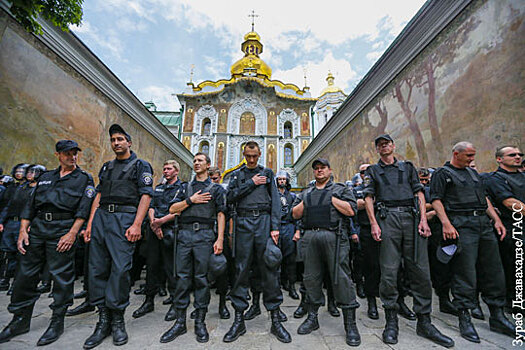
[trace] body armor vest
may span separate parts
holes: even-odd
[[[376,180],[380,185],[376,187],[376,203],[383,202],[387,206],[413,206],[414,200],[414,195],[411,184],[409,180],[409,171],[405,161],[398,161],[398,172],[389,172],[389,176],[387,176],[382,166],[378,164],[372,165],[379,176]]]
[[[271,198],[269,181],[271,180],[266,167],[259,173],[267,177],[267,183],[263,185],[256,186],[254,190],[248,195],[243,198],[239,201],[238,209],[250,209],[269,210],[271,206]],[[246,175],[244,171],[240,170],[238,180],[241,183],[245,183],[246,179]]]
[[[332,202],[332,189],[322,189],[320,190],[313,187],[307,190],[304,199],[305,212],[303,216],[303,224],[305,229],[319,228],[330,229],[335,229],[338,224],[338,218],[332,216],[331,204]],[[313,195],[315,190],[315,196]]]
[[[135,158],[125,165],[121,172],[118,174],[114,172],[115,164],[116,160],[112,160],[107,166],[107,168],[100,180],[101,195],[100,204],[106,205],[109,204],[125,205],[138,206],[140,200],[140,196],[136,179],[132,179],[132,175],[133,173],[132,168],[139,159]]]
[[[468,167],[466,168],[466,172],[459,171],[449,166],[445,165],[443,168],[450,177],[453,185],[448,188],[446,197],[443,200],[446,211],[462,210],[487,209],[486,197],[482,180],[474,170]],[[472,182],[468,181],[467,176],[471,178]]]
[[[9,201],[9,206],[7,210],[7,218],[15,217],[19,217],[28,201],[29,201],[34,188],[29,186],[29,183],[25,183],[17,187],[10,202]]]
[[[214,224],[216,217],[216,208],[215,199],[212,195],[212,199],[207,203],[193,204],[181,213],[181,223],[190,223],[197,222],[201,223]],[[191,181],[187,186],[186,193],[187,198],[191,197],[195,192],[193,188]],[[203,189],[201,193],[211,192],[211,190],[216,184],[212,183]]]
[[[289,191],[285,191],[285,193],[280,195],[281,205],[281,221],[284,222],[293,222],[291,210],[292,203],[293,205],[294,198],[290,192]]]

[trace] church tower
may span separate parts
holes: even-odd
[[[343,90],[334,84],[335,78],[330,71],[326,79],[328,85],[321,92],[317,102],[314,107],[314,122],[313,129],[315,137],[331,118],[339,106],[343,103],[347,96],[344,94]]]

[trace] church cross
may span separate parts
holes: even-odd
[[[253,12],[249,15],[247,16],[252,18],[252,33],[254,30],[254,21],[256,17],[259,17],[259,15],[256,15],[254,10],[251,11]]]

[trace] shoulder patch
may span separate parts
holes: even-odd
[[[86,187],[85,191],[85,195],[89,198],[93,198],[95,196],[96,192],[95,187],[91,185],[90,185]]]
[[[363,180],[364,186],[368,186],[370,185],[372,180],[370,176],[371,175],[365,175]]]
[[[153,179],[152,174],[148,172],[144,172],[141,177],[143,184],[147,185],[151,185],[153,183]]]

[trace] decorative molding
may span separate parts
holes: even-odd
[[[201,135],[202,129],[202,124],[203,120],[207,118],[210,119],[211,124],[210,129],[210,136],[216,133],[215,132],[217,121],[218,113],[212,105],[205,105],[197,109],[199,110],[195,113],[194,122],[194,130],[197,134]]]
[[[233,135],[229,137],[227,145],[228,150],[227,159],[227,168],[230,168],[240,163],[241,161],[240,156],[240,146],[244,143],[250,141],[256,141],[261,148],[266,147],[266,143],[264,137],[257,136],[251,135]],[[265,164],[265,152],[262,152],[261,156],[259,160],[259,164]]]
[[[251,112],[255,117],[255,135],[262,135],[267,133],[267,112],[263,105],[255,98],[248,97],[241,100],[232,105],[228,112],[228,122],[227,127],[229,132],[233,134],[239,134],[240,120],[241,115],[246,112]]]
[[[332,117],[297,160],[294,165],[295,170],[298,174],[317,156],[327,144],[331,141],[357,116],[397,77],[439,34],[444,29],[473,1],[471,0],[429,0],[423,6],[354,89]]]
[[[299,125],[300,119],[296,112],[293,109],[287,108],[282,110],[278,117],[278,134],[284,137],[284,125],[287,121],[291,122],[293,128],[293,132],[292,137],[296,137],[300,134],[300,130]],[[286,139],[289,140],[291,139]]]

